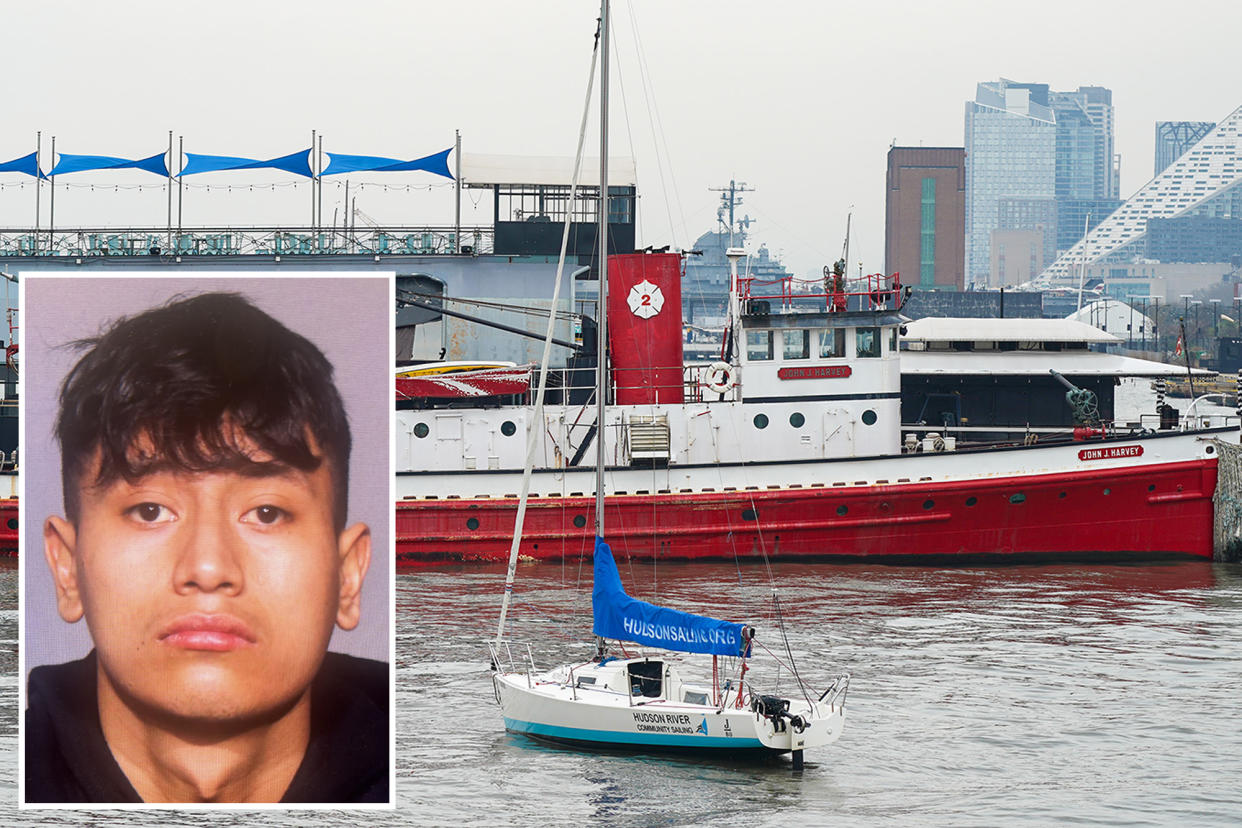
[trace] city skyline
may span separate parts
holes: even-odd
[[[1098,84],[1113,90],[1122,199],[1151,179],[1154,123],[1163,120],[1219,120],[1235,108],[1228,26],[1200,26],[1195,20],[1230,18],[1226,3],[1193,3],[1195,14],[1168,18],[1140,5],[1051,3],[1009,30],[994,19],[993,6],[976,3],[841,10],[796,2],[772,10],[741,2],[668,4],[616,2],[612,148],[619,153],[634,145],[643,199],[639,209],[640,243],[684,246],[714,225],[715,195],[708,190],[733,176],[752,185],[745,210],[755,221],[752,234],[799,275],[815,273],[840,255],[847,215],[852,213],[851,269],[883,267],[885,157],[890,146],[962,146],[961,107],[979,80],[991,77],[1027,78],[1063,90]],[[308,145],[312,128],[340,151],[413,158],[449,147],[458,128],[467,152],[573,155],[597,7],[592,3],[551,2],[524,6],[479,1],[450,9],[364,2],[346,18],[335,3],[253,5],[225,0],[207,17],[145,0],[134,0],[123,19],[107,8],[55,2],[11,10],[10,65],[32,67],[19,94],[13,94],[0,145],[0,162],[32,151],[35,131],[58,136],[58,151],[143,157],[166,146],[169,129],[203,152],[271,157]],[[77,225],[107,214],[138,225],[163,223],[165,195],[107,189],[134,185],[154,176],[128,170],[58,195],[57,224]],[[452,187],[411,172],[384,194],[380,179],[363,175],[358,207],[381,222],[446,222],[452,215]],[[187,196],[187,223],[283,221],[309,216],[301,190],[229,202],[225,173],[218,184]],[[0,176],[0,225],[31,224],[30,190],[11,192],[19,177]],[[1148,45],[1191,36],[1196,47],[1154,74]],[[344,208],[341,187],[325,188],[324,221]],[[480,224],[488,206],[465,201],[462,222]],[[643,87],[654,88],[655,111],[644,100]],[[646,63],[636,60],[635,31]],[[289,183],[275,173],[261,183]]]

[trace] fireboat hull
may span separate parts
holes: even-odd
[[[1213,553],[1213,496],[1217,480],[1217,456],[1211,439],[1201,433],[1045,447],[859,460],[843,463],[749,465],[732,470],[734,479],[784,479],[784,484],[629,490],[607,498],[605,520],[612,541],[630,557],[673,559],[869,559],[890,561],[1003,560],[1057,560],[1210,558]],[[508,558],[517,508],[517,496],[491,495],[474,497],[408,497],[397,502],[397,561],[405,565],[446,561],[496,561]],[[556,560],[590,555],[593,543],[593,497],[574,493],[530,497],[519,553],[528,560]],[[642,471],[615,472],[618,479],[642,480]],[[569,486],[590,484],[569,473],[560,475]],[[646,470],[647,479],[668,477],[668,470]],[[866,468],[871,480],[850,480],[846,472],[860,476]],[[719,479],[729,481],[731,469],[722,466]]]

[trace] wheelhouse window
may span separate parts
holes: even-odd
[[[783,355],[785,360],[806,359],[810,357],[810,331],[805,329],[791,329],[783,331]]]
[[[856,329],[856,354],[858,358],[880,358],[880,329],[876,327],[861,327]]]
[[[752,361],[773,360],[773,353],[772,331],[768,330],[752,331],[746,331],[747,360]]]
[[[828,328],[819,330],[819,358],[837,358],[845,356],[845,330],[841,328]]]
[[[898,341],[898,329],[895,327],[890,330],[890,340],[889,349],[890,353],[896,354],[899,348]]]

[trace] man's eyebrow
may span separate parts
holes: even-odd
[[[278,460],[262,461],[228,462],[204,469],[188,469],[175,462],[159,462],[138,470],[131,476],[119,475],[114,479],[94,484],[104,487],[119,483],[137,487],[150,478],[160,475],[170,475],[176,477],[190,477],[213,474],[232,473],[246,478],[284,480],[294,483],[305,481],[309,472]]]

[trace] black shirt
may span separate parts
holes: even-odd
[[[329,652],[312,684],[310,741],[302,761],[280,802],[287,803],[384,803],[389,801],[389,691],[388,664]],[[98,715],[96,657],[93,651],[84,659],[59,665],[38,667],[31,671],[28,686],[25,737],[25,801],[35,803],[142,803],[105,742]]]

